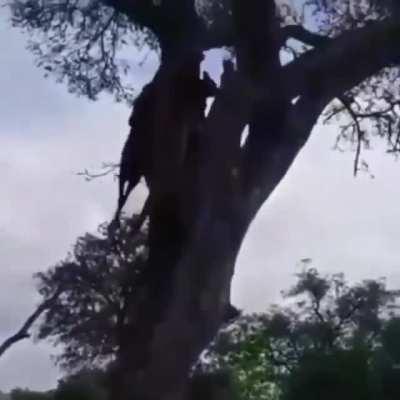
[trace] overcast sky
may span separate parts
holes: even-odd
[[[50,266],[65,256],[78,235],[95,230],[99,223],[110,219],[116,203],[116,184],[110,177],[88,183],[74,173],[87,168],[95,169],[104,161],[117,161],[127,130],[128,108],[107,97],[95,103],[69,95],[64,86],[55,84],[51,79],[43,79],[43,72],[34,67],[31,55],[24,47],[25,38],[4,24],[0,18],[0,256],[0,341],[13,332],[33,309],[37,301],[32,273]],[[331,272],[344,271],[351,280],[387,276],[390,286],[400,286],[398,239],[400,235],[400,179],[400,165],[378,149],[368,155],[376,179],[366,176],[352,177],[352,154],[331,151],[336,132],[334,127],[316,127],[311,139],[284,180],[262,209],[253,224],[243,245],[234,279],[233,292],[234,303],[248,311],[264,310],[271,302],[279,301],[279,291],[290,284],[302,258],[311,257],[320,271]],[[8,390],[16,386],[44,389],[55,385],[58,374],[50,359],[53,349],[45,344],[35,344],[27,341],[12,348],[0,361],[0,390]],[[150,75],[154,67],[151,58],[146,67],[134,70],[138,88]],[[138,207],[139,193],[130,204],[131,208]],[[212,59],[208,64],[214,71],[217,67]]]

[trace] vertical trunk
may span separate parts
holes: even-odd
[[[190,241],[186,241],[185,248],[172,273],[165,282],[159,282],[157,288],[161,293],[149,292],[138,306],[138,313],[126,339],[125,345],[122,351],[116,376],[118,379],[112,399],[184,399],[189,370],[201,352],[213,338],[220,325],[226,305],[229,303],[230,287],[235,261],[245,229],[235,226],[225,216],[211,215],[201,221]],[[170,242],[174,248],[183,244]]]
[[[239,158],[240,133],[244,126],[245,117],[239,100],[236,105],[242,109],[231,117],[229,111],[220,107],[211,116],[207,125],[207,132],[198,132],[202,137],[202,144],[195,162],[182,163],[182,142],[187,141],[186,135],[191,134],[193,121],[188,120],[188,116],[199,114],[190,110],[190,100],[193,96],[191,82],[199,80],[199,66],[201,59],[196,53],[183,51],[174,53],[175,57],[169,66],[167,56],[157,75],[158,94],[154,103],[156,141],[153,156],[157,163],[154,168],[150,189],[153,197],[151,208],[149,242],[150,253],[144,281],[129,312],[130,320],[123,337],[118,364],[114,372],[112,400],[141,399],[180,399],[184,397],[189,371],[201,352],[213,338],[219,327],[229,300],[231,280],[235,262],[248,222],[242,215],[242,206],[238,200],[238,189],[237,178],[232,172],[232,158]],[[220,166],[221,151],[227,151],[227,144],[218,134],[221,128],[236,134],[237,139],[231,147],[229,161]],[[219,116],[223,115],[223,126]]]
[[[226,222],[217,220],[205,222],[192,242],[187,246],[186,250],[176,268],[169,291],[168,306],[158,324],[155,328],[149,353],[149,363],[143,370],[139,386],[153,394],[149,398],[178,398],[184,388],[190,368],[206,345],[211,341],[220,324],[225,306],[229,301],[229,288],[238,247],[239,243],[233,243],[229,235],[231,228]],[[157,388],[153,385],[157,381]]]
[[[242,7],[242,1],[236,0],[234,9],[239,33],[245,40],[238,42],[238,72],[227,63],[220,90],[205,123],[193,124],[189,116],[202,113],[192,112],[193,87],[190,83],[199,79],[200,52],[196,48],[196,39],[192,37],[190,43],[193,47],[188,50],[186,41],[180,42],[178,48],[168,46],[168,53],[163,54],[161,67],[157,77],[158,92],[153,107],[155,140],[151,155],[156,162],[151,179],[150,192],[153,197],[150,216],[149,246],[150,250],[146,281],[130,311],[130,323],[119,362],[118,389],[112,400],[180,400],[184,398],[190,368],[216,333],[222,321],[224,310],[229,301],[230,285],[236,258],[245,233],[254,213],[246,178],[245,160],[240,144],[241,133],[252,115],[254,99],[260,100],[267,91],[271,105],[271,83],[276,77],[279,61],[274,6],[262,0],[254,0],[254,7]],[[199,158],[186,164],[187,145],[195,127],[201,125]],[[259,23],[263,16],[269,19],[266,26]],[[267,50],[258,55],[259,46],[266,45]],[[250,27],[254,17],[257,22],[257,30]]]

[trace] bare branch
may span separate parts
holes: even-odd
[[[119,169],[119,164],[115,163],[103,163],[101,168],[103,172],[93,173],[86,169],[83,171],[76,173],[79,176],[83,176],[86,181],[90,181],[95,179],[98,178],[106,176],[113,173],[115,178],[117,174],[115,171]]]
[[[60,288],[52,297],[46,300],[40,304],[37,308],[26,320],[18,331],[13,335],[9,337],[0,344],[0,357],[13,345],[18,342],[30,337],[30,330],[32,326],[36,321],[55,301],[58,298],[62,291]]]
[[[354,162],[353,173],[355,177],[359,169],[360,158],[361,152],[361,148],[364,136],[364,132],[361,127],[357,114],[353,110],[351,106],[351,101],[348,101],[345,96],[340,96],[339,99],[354,122],[354,128],[357,134],[356,143],[356,153]]]
[[[398,42],[400,38],[400,24],[386,20],[372,23],[365,27],[345,32],[325,46],[311,50],[284,67],[284,80],[287,92],[292,98],[306,94],[323,94],[331,100],[341,95],[359,84],[369,77],[377,73],[382,69],[400,60],[400,52],[398,48]],[[349,63],[349,60],[357,61]]]
[[[327,36],[320,35],[307,30],[303,27],[298,25],[288,25],[282,29],[283,33],[283,38],[285,41],[290,38],[295,39],[305,44],[310,45],[314,47],[320,47],[329,44],[333,39]]]

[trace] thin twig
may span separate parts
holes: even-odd
[[[359,166],[361,151],[362,140],[363,140],[364,133],[361,128],[358,118],[357,114],[355,113],[351,107],[351,101],[350,101],[343,96],[342,96],[338,98],[342,103],[352,119],[353,119],[355,126],[354,124],[357,134],[357,141],[356,154],[354,162],[354,176],[356,176],[359,169],[358,166]]]

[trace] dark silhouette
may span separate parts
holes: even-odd
[[[388,400],[397,399],[400,393],[400,345],[399,290],[388,289],[383,279],[372,279],[353,284],[346,281],[343,274],[322,275],[316,270],[308,267],[298,274],[296,283],[288,290],[283,292],[285,302],[274,306],[264,313],[243,316],[225,330],[221,330],[217,339],[203,358],[204,362],[198,364],[198,368],[212,373],[223,369],[233,371],[233,377],[238,384],[239,398],[265,398],[269,388],[276,394],[270,399],[291,400],[301,399]]]
[[[156,96],[155,81],[144,87],[141,93],[135,101],[133,110],[129,119],[130,132],[124,145],[121,155],[119,175],[119,186],[118,205],[112,224],[118,226],[118,221],[122,210],[130,194],[137,185],[142,177],[146,180],[147,187],[151,187],[151,176],[154,160],[152,154],[154,143],[154,121],[157,117],[152,111]],[[193,79],[190,91],[191,98],[186,100],[184,106],[188,114],[189,128],[188,136],[182,150],[185,154],[186,164],[191,159],[199,151],[198,147],[201,142],[200,135],[203,128],[207,98],[215,96],[217,91],[217,85],[205,71],[202,79]],[[151,209],[151,200],[150,195],[146,200],[133,231],[139,230],[143,224]]]
[[[151,152],[153,139],[154,135],[152,126],[154,119],[154,115],[150,115],[149,112],[155,99],[154,92],[154,83],[147,84],[135,102],[133,110],[129,120],[130,132],[122,150],[120,163],[119,176],[119,187],[118,204],[114,220],[118,220],[129,195],[139,182],[142,176],[145,180],[150,187],[150,177],[152,166]]]
[[[35,317],[41,313],[42,317],[36,328],[38,338],[63,345],[62,351],[58,353],[57,362],[65,371],[74,371],[107,365],[115,359],[113,370],[117,368],[119,356],[126,351],[125,346],[129,346],[132,331],[141,331],[141,327],[130,325],[129,306],[133,298],[139,296],[151,274],[145,274],[148,248],[146,243],[147,231],[144,227],[132,237],[132,229],[137,225],[136,218],[122,218],[119,231],[110,235],[106,223],[99,226],[97,235],[88,233],[77,239],[72,251],[68,256],[46,271],[36,274],[39,294],[43,297],[42,304],[45,305],[36,312]],[[240,311],[229,303],[224,314],[224,323],[229,324],[239,317]],[[118,245],[117,252],[113,246],[116,233]],[[58,287],[63,287],[62,296],[58,296]]]
[[[58,353],[56,361],[65,370],[74,371],[107,364],[124,350],[121,340],[124,336],[129,317],[129,303],[139,292],[139,281],[147,260],[146,232],[144,228],[132,238],[131,231],[136,222],[134,218],[130,219],[122,218],[120,229],[111,236],[106,224],[99,225],[98,234],[88,233],[77,239],[72,251],[68,256],[46,271],[35,274],[38,290],[45,303],[59,287],[63,287],[62,296],[55,299],[44,312],[36,330],[39,339],[62,344],[62,350]],[[117,238],[118,246],[117,252],[113,246],[113,240]]]

